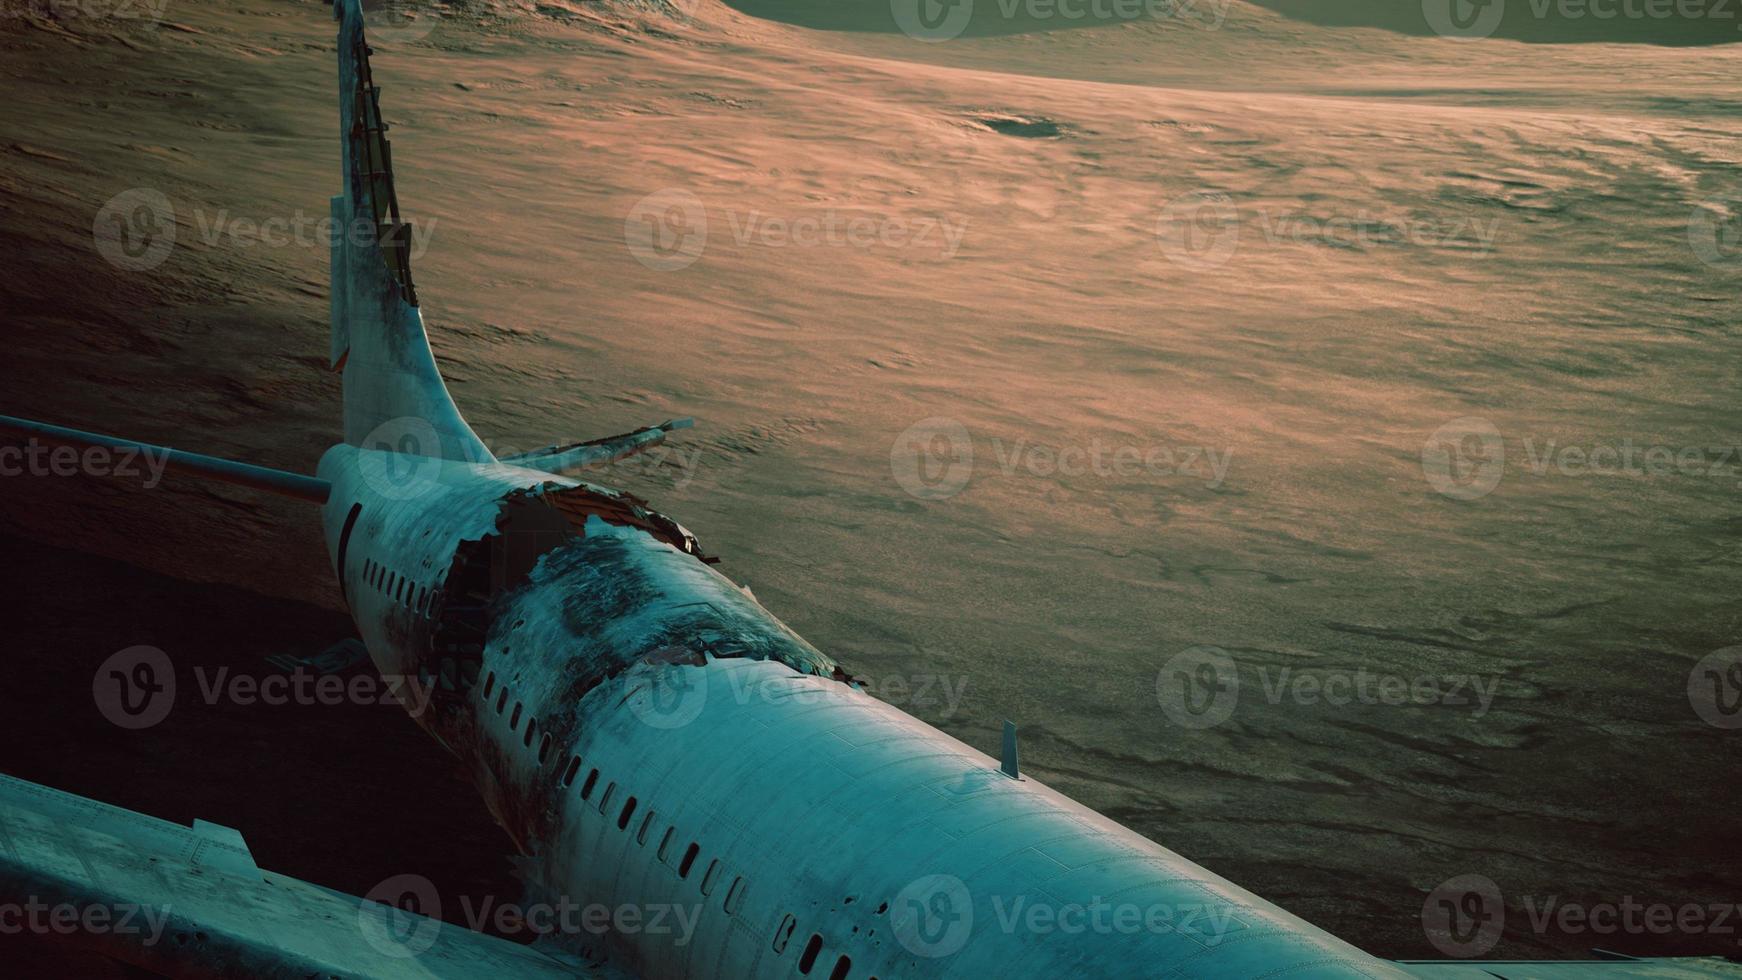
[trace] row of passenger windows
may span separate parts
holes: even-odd
[[[597,792],[602,772],[595,766],[581,783],[579,799],[584,802],[593,802],[598,812],[609,817],[614,814],[617,830],[627,831],[637,812],[639,801],[634,795],[625,795],[618,806],[619,786],[610,780],[602,792]],[[694,871],[700,856],[700,843],[689,842],[679,858],[675,856],[674,844],[677,839],[677,828],[667,826],[657,846],[657,861],[674,868],[679,879],[688,880]],[[496,715],[505,714],[510,695],[505,684],[498,689],[493,671],[486,675],[481,697],[487,707],[494,692]],[[700,876],[699,889],[704,897],[711,896],[717,889],[725,869],[720,859],[711,859]],[[742,876],[735,876],[723,896],[722,907],[728,915],[738,913],[747,886]],[[635,834],[636,845],[645,847],[657,818],[657,811],[649,808],[642,810]],[[579,777],[583,762],[579,755],[571,755],[559,778],[560,788],[568,789]],[[541,767],[549,760],[553,737],[546,731],[539,741],[536,759]],[[523,746],[531,747],[538,727],[537,719],[528,719],[522,735]],[[509,715],[509,731],[518,731],[523,710],[522,702],[516,701]]]
[[[434,592],[427,587],[419,584],[371,559],[365,561],[364,576],[366,583],[422,617],[429,614]]]
[[[800,956],[798,968],[800,975],[810,976],[822,951],[823,937],[818,933],[813,933],[807,942]],[[783,919],[774,936],[773,949],[777,955],[783,954],[796,927],[796,917],[789,913]],[[848,980],[852,966],[850,957],[843,953],[837,958],[828,980]],[[867,980],[878,980],[874,975]]]
[[[506,710],[510,695],[505,685],[498,690],[494,671],[487,674],[481,695],[485,706],[489,706],[491,695],[495,695],[494,711],[501,716]],[[679,879],[687,880],[693,872],[700,856],[700,844],[691,840],[676,859],[675,870]],[[821,953],[823,942],[821,934],[812,934],[799,959],[798,967],[801,975],[811,974]],[[711,859],[700,877],[699,891],[706,898],[717,889],[724,870],[720,859]],[[746,886],[742,875],[734,877],[722,900],[722,909],[731,916],[738,913]],[[672,868],[678,829],[673,825],[666,828],[656,848],[657,861]],[[787,913],[774,935],[773,949],[776,954],[784,953],[796,925],[796,917]],[[637,811],[638,798],[628,794],[616,812],[615,824],[619,831],[627,830]],[[644,810],[635,833],[636,844],[645,848],[658,813],[649,807]],[[559,784],[564,790],[574,784],[584,764],[580,755],[571,755],[560,777]],[[592,801],[602,774],[597,767],[590,770],[580,786],[579,799],[584,802]],[[618,790],[616,782],[608,782],[603,792],[598,794],[596,808],[600,814],[610,815]],[[850,956],[841,954],[829,976],[829,980],[848,980],[851,969]],[[546,731],[538,743],[536,758],[539,766],[547,763],[552,746],[552,736]],[[528,719],[522,735],[523,746],[531,748],[537,732],[537,719]],[[516,701],[509,716],[509,731],[518,731],[523,711],[523,703]]]

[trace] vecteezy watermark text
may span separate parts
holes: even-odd
[[[1498,677],[1461,673],[1396,674],[1370,670],[1314,667],[1309,669],[1255,665],[1250,668],[1260,681],[1257,689],[1267,704],[1326,705],[1336,707],[1359,705],[1398,707],[1446,706],[1466,709],[1478,720],[1490,711],[1501,683]],[[1223,724],[1233,716],[1244,695],[1253,689],[1242,682],[1240,666],[1225,649],[1200,645],[1172,656],[1156,675],[1156,695],[1165,716],[1178,727],[1205,729]]]
[[[169,463],[169,450],[150,447],[111,447],[99,446],[77,447],[61,444],[44,444],[31,437],[22,445],[0,445],[0,476],[66,477],[75,476],[117,477],[127,479],[142,477],[141,486],[147,490],[158,486]]]
[[[1716,937],[1715,949],[1737,946],[1736,934],[1742,923],[1742,905],[1732,902],[1643,900],[1628,894],[1618,900],[1576,901],[1554,894],[1543,896],[1525,894],[1519,900],[1530,932],[1537,936],[1556,934],[1564,936],[1671,935]],[[1457,959],[1483,956],[1490,952],[1504,935],[1508,921],[1506,902],[1499,885],[1481,874],[1463,874],[1441,883],[1428,894],[1420,918],[1428,941],[1443,954]]]
[[[20,902],[0,902],[0,935],[97,935],[142,936],[141,944],[148,946],[155,945],[161,940],[171,915],[171,907],[120,903],[111,904],[95,903],[46,902],[34,895]]]
[[[1104,479],[1175,476],[1201,479],[1213,490],[1226,481],[1235,449],[1160,443],[1146,444],[1120,443],[1093,437],[1082,442],[1060,446],[1036,444],[1023,437],[1008,443],[996,437],[988,441],[997,472],[1006,477],[1024,474],[1038,478],[1087,477]],[[920,499],[936,500],[951,497],[966,488],[975,471],[976,449],[972,435],[963,423],[946,417],[932,417],[913,424],[895,438],[890,455],[892,477],[903,490]]]
[[[427,709],[434,692],[434,682],[414,677],[360,673],[347,678],[336,674],[318,674],[302,670],[258,676],[222,668],[194,667],[195,691],[205,705],[230,704],[247,707],[386,705],[401,707],[417,718]],[[163,650],[142,644],[116,652],[99,665],[92,678],[92,698],[99,712],[114,725],[134,730],[152,727],[167,719],[185,685],[178,685],[174,663]]]
[[[1555,438],[1525,437],[1516,444],[1520,452],[1509,454],[1506,436],[1490,420],[1471,416],[1452,420],[1437,428],[1424,443],[1421,456],[1423,475],[1436,492],[1455,499],[1474,500],[1493,492],[1508,473],[1520,473],[1533,477],[1666,478],[1671,476],[1732,479],[1742,488],[1742,444],[1713,443],[1704,445],[1637,444],[1631,437],[1615,442],[1562,442]]]
[[[956,256],[967,229],[968,219],[942,215],[887,214],[864,210],[827,209],[789,214],[771,214],[758,210],[710,209],[697,194],[682,188],[667,188],[642,197],[631,206],[624,222],[625,243],[634,259],[655,271],[676,271],[697,262],[723,226],[735,245],[786,248],[914,249],[935,251],[947,260]]]
[[[898,28],[911,39],[932,43],[950,40],[963,34],[973,21],[976,8],[981,11],[983,22],[1063,22],[1068,25],[1125,23],[1143,19],[1182,21],[1207,30],[1220,29],[1227,16],[1231,0],[890,0],[890,10]]]
[[[466,894],[460,897],[460,917],[470,931],[513,937],[632,935],[660,936],[664,944],[683,948],[692,941],[703,905],[679,903],[618,903],[582,902],[565,895],[539,901],[503,902],[490,895],[477,900]],[[385,880],[368,891],[357,912],[364,938],[375,948],[394,959],[415,956],[433,947],[445,925],[441,918],[444,904],[434,883],[420,874],[401,874]]]

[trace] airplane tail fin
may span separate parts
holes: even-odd
[[[331,263],[331,367],[343,372],[345,442],[352,445],[447,459],[487,462],[494,458],[461,416],[443,381],[428,342],[411,273],[413,228],[401,218],[394,186],[390,148],[371,72],[361,0],[334,0],[335,19],[339,21],[338,52],[344,193],[330,199],[333,224]]]

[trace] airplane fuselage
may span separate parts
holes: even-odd
[[[319,474],[334,486],[324,513],[330,556],[376,666],[433,692],[417,720],[461,760],[526,862],[532,898],[631,910],[599,934],[570,937],[577,946],[647,977],[1152,976],[1403,976],[1393,964],[1374,958],[1031,779],[1006,776],[994,760],[863,692],[835,665],[707,563],[689,533],[625,495],[530,469],[427,459],[337,445],[323,458]]]

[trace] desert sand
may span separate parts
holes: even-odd
[[[981,7],[962,35],[932,44],[901,33],[883,5],[701,0],[653,6],[553,2],[437,5],[372,35],[404,210],[427,238],[413,260],[427,325],[457,401],[486,440],[506,453],[693,414],[699,424],[662,452],[600,473],[685,523],[764,604],[898,705],[989,751],[1006,717],[1022,724],[1024,763],[1043,781],[1380,955],[1437,959],[1419,920],[1424,895],[1453,875],[1485,874],[1507,895],[1510,926],[1493,956],[1737,952],[1734,934],[1604,936],[1528,926],[1527,903],[1736,902],[1736,733],[1703,721],[1687,691],[1697,661],[1738,641],[1738,362],[1739,57],[1731,24],[1681,25],[1651,45],[1606,26],[1599,43],[1543,44],[1548,25],[1521,22],[1479,42],[1442,38],[1346,4],[1311,20],[1240,1],[1087,26]],[[169,5],[160,18],[29,14],[1,21],[0,231],[10,266],[0,288],[7,338],[2,411],[306,471],[338,431],[338,381],[326,368],[326,250],[314,228],[338,182],[331,20],[315,1]],[[265,867],[359,892],[387,874],[416,870],[455,890],[488,889],[482,809],[403,718],[198,712],[121,738],[89,706],[89,672],[119,647],[152,641],[183,662],[255,664],[274,651],[319,652],[344,625],[311,510],[227,487],[37,476],[0,480],[0,527],[18,543],[5,608],[17,658],[55,696],[7,713],[0,769],[183,821],[197,816],[243,829]],[[1358,673],[1492,684],[1490,703],[1332,704],[1268,692],[1279,678]],[[1170,720],[1157,685],[1172,657],[1208,645],[1238,662],[1242,697],[1224,724],[1193,730]],[[1498,433],[1505,460],[1495,487],[1438,484],[1424,451],[1449,422],[1474,417]],[[104,258],[115,196],[142,190],[169,201],[174,244],[148,269]],[[346,755],[281,806],[279,760],[304,753],[307,726],[340,726]],[[1636,474],[1592,463],[1624,447],[1698,448],[1701,464]],[[419,789],[353,799],[383,771]],[[237,639],[236,608],[285,625]]]

